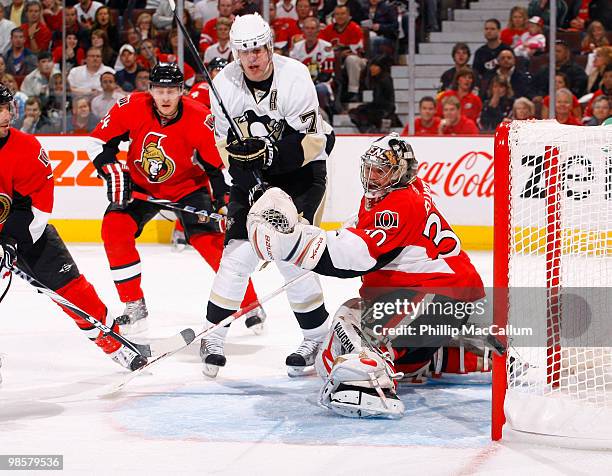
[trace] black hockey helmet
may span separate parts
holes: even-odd
[[[230,63],[227,59],[219,57],[214,57],[208,64],[208,68],[209,72],[212,71],[217,70],[221,70]]]
[[[179,87],[183,87],[184,83],[184,76],[176,63],[159,63],[154,66],[150,74],[150,85],[153,86],[171,87],[175,86]]]
[[[0,104],[13,103],[14,99],[13,95],[8,88],[4,85],[0,83]]]

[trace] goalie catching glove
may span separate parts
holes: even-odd
[[[228,154],[229,163],[243,169],[250,170],[265,170],[271,165],[277,152],[276,148],[272,142],[268,137],[249,137],[245,138],[231,140],[225,148]]]
[[[129,172],[129,168],[124,164],[118,162],[114,162],[103,165],[100,169],[100,173],[106,182],[107,186],[107,196],[109,201],[121,208],[125,208],[132,199],[132,181]]]
[[[304,269],[311,270],[317,265],[326,247],[326,234],[324,230],[311,225],[299,215],[291,197],[279,188],[274,187],[265,191],[261,197],[253,204],[247,218],[247,227],[249,240],[255,252],[260,259],[267,261],[286,261]]]

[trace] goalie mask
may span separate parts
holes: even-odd
[[[376,140],[361,158],[361,181],[367,199],[383,197],[396,187],[408,185],[416,175],[418,163],[415,158],[413,150],[410,144],[396,133],[392,133]]]

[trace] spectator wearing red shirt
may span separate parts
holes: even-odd
[[[513,48],[517,45],[517,40],[520,39],[521,35],[527,31],[528,13],[524,7],[516,6],[511,9],[507,27],[502,30],[500,34],[500,38],[503,43]]]
[[[233,0],[218,0],[217,11],[218,9],[218,16],[209,20],[205,23],[200,36],[199,46],[200,52],[204,53],[209,46],[217,42],[217,36],[216,27],[217,19],[223,17],[228,18],[232,23],[234,19],[233,8]]]
[[[349,81],[346,89],[348,93],[347,102],[353,102],[359,99],[358,97],[360,84],[360,77],[367,64],[367,60],[364,56],[363,41],[363,32],[360,26],[351,20],[350,11],[347,5],[339,5],[334,10],[333,18],[334,22],[326,26],[319,35],[320,38],[331,43],[343,62],[343,68]]]
[[[419,117],[415,118],[414,135],[418,136],[427,135],[437,135],[439,132],[440,123],[441,119],[435,115],[436,113],[436,106],[434,98],[430,96],[425,96],[419,102]],[[407,136],[409,132],[407,123],[402,132],[402,135]]]
[[[43,18],[45,23],[50,30],[51,31],[58,31],[62,29],[62,11],[61,2],[58,3],[56,0],[43,0]]]
[[[85,52],[79,45],[78,37],[73,33],[66,34],[66,61],[68,68],[83,65],[85,58]],[[63,52],[64,50],[61,45],[54,48],[52,54],[53,62],[61,65]]]
[[[604,71],[600,85],[600,88],[594,92],[593,96],[585,109],[584,116],[589,118],[593,114],[592,110],[592,106],[596,98],[602,95],[612,97],[612,65],[608,65]]]
[[[555,119],[561,124],[582,126],[581,120],[572,114],[572,92],[568,89],[564,88],[556,91],[556,114]]]
[[[443,117],[443,100],[448,97],[452,96],[457,97],[460,102],[461,110],[461,114],[475,122],[477,121],[482,109],[482,101],[478,96],[472,92],[475,80],[475,75],[471,68],[465,66],[457,72],[451,89],[444,92],[439,96],[437,114],[439,117]]]
[[[472,135],[480,133],[476,125],[475,122],[463,115],[460,108],[461,105],[459,99],[455,96],[447,96],[442,101],[443,116],[439,126],[439,135]]]
[[[27,22],[22,24],[20,28],[23,30],[26,40],[25,47],[34,53],[48,50],[51,40],[52,34],[48,27],[42,22],[42,5],[36,1],[31,1],[26,4],[26,14]]]
[[[293,45],[291,41],[292,37],[301,34],[301,31],[297,24],[297,21],[291,18],[277,18],[276,13],[277,9],[273,2],[270,2],[269,15],[269,23],[274,33],[274,48],[282,53],[287,53],[291,49]]]

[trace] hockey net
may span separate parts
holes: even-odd
[[[508,429],[526,433],[587,440],[612,440],[612,266],[612,127],[581,127],[560,125],[555,121],[516,121],[499,127],[495,140],[495,189],[494,316],[496,324],[510,327],[517,335],[530,328],[532,335],[517,337],[509,335],[507,355],[494,361],[492,437],[498,440]]]

